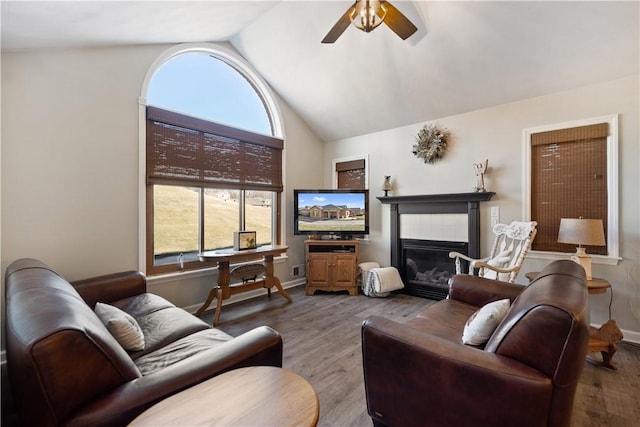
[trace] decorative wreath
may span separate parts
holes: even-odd
[[[448,140],[450,133],[448,130],[437,125],[427,124],[419,131],[416,137],[416,144],[413,145],[413,154],[424,160],[424,163],[434,163],[444,157],[448,147]]]

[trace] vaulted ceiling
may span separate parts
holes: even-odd
[[[350,26],[334,44],[320,44],[321,39],[352,3],[347,1],[112,1],[27,2],[2,0],[2,50],[9,50],[193,42],[229,42],[248,60],[270,85],[310,126],[324,140],[331,141],[420,122],[623,77],[638,73],[640,61],[639,1],[391,1],[419,30],[404,42],[384,25],[367,34]]]

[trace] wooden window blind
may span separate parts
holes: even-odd
[[[538,222],[538,232],[532,246],[533,250],[564,252],[575,252],[576,245],[562,244],[557,242],[560,218],[578,218],[603,219],[606,237],[607,233],[608,203],[607,184],[607,147],[608,123],[598,124],[531,134],[531,218]],[[585,249],[591,254],[608,255],[607,247],[593,247],[589,246]]]
[[[147,110],[147,184],[154,184],[269,191],[281,192],[283,188],[282,179],[282,152],[284,143],[281,139],[227,126],[149,106]]]
[[[364,189],[366,185],[365,180],[365,159],[359,159],[357,160],[336,163],[337,181],[337,188],[345,188]]]

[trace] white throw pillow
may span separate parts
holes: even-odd
[[[471,315],[466,324],[463,332],[462,341],[464,344],[475,345],[482,345],[486,343],[502,320],[505,318],[510,306],[510,299],[504,299],[489,303],[484,306]]]
[[[143,350],[145,346],[144,335],[138,323],[132,316],[116,307],[102,303],[96,303],[95,312],[110,332],[123,348],[129,351],[136,351]]]

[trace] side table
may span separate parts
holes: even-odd
[[[148,409],[133,420],[130,426],[298,426],[316,426],[319,416],[319,402],[317,394],[310,384],[302,377],[286,369],[268,366],[258,366],[235,369],[212,378],[169,397]]]
[[[611,364],[611,360],[617,349],[617,342],[624,337],[616,322],[611,317],[611,308],[613,296],[611,285],[607,280],[598,278],[593,278],[587,281],[588,294],[604,294],[609,289],[610,293],[609,310],[609,320],[599,328],[590,327],[588,350],[589,353],[601,352],[602,358],[602,363],[590,357],[586,358],[593,363],[600,364],[604,367],[615,370],[617,368]],[[539,272],[528,272],[525,275],[530,282],[533,281]]]
[[[236,294],[262,288],[267,288],[270,295],[270,288],[275,286],[278,290],[279,294],[289,302],[292,302],[292,298],[283,288],[279,279],[274,274],[274,267],[273,263],[274,257],[287,251],[287,246],[277,245],[273,246],[265,246],[250,250],[234,251],[227,250],[223,251],[207,251],[199,254],[200,261],[216,261],[218,266],[218,271],[217,286],[213,286],[204,304],[196,311],[196,316],[200,316],[207,308],[216,297],[217,301],[213,322],[214,327],[218,325],[223,301]],[[231,276],[230,263],[239,263],[256,260],[264,260],[265,276],[260,280],[256,280],[252,282],[247,282],[243,280],[242,284],[230,285]]]

